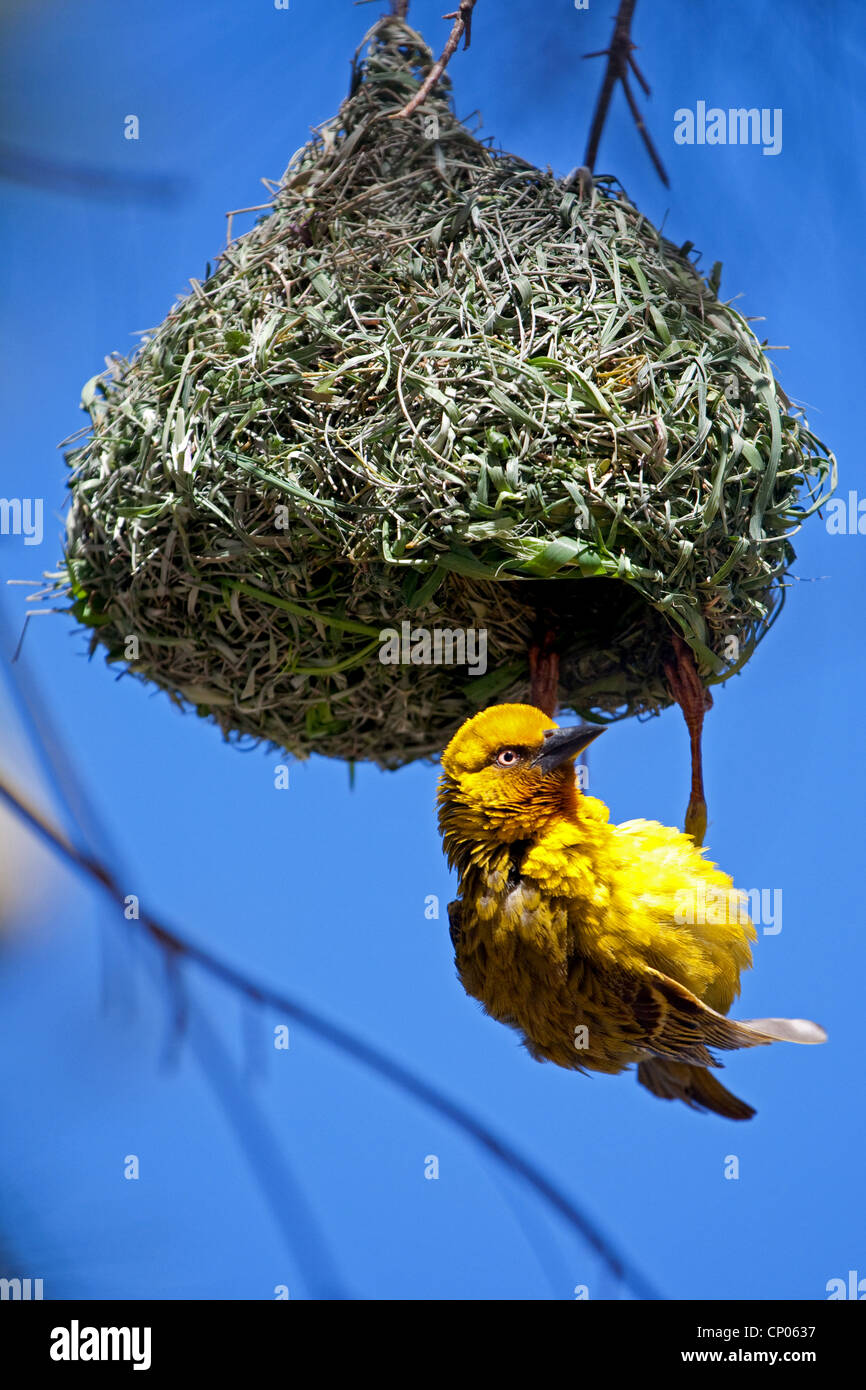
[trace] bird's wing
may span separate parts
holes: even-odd
[[[466,992],[486,1005],[486,952],[471,930],[467,932],[464,923],[464,903],[460,900],[455,900],[448,904],[449,932],[454,950],[458,977]],[[515,1021],[512,1017],[498,1011],[494,1016],[500,1021],[514,1026]]]
[[[728,1119],[741,1121],[752,1118],[756,1112],[753,1108],[726,1089],[707,1068],[655,1058],[638,1063],[636,1079],[656,1097],[667,1100],[680,1100],[693,1109],[704,1112],[711,1111]]]
[[[681,984],[658,971],[650,970],[639,979],[633,978],[616,980],[615,990],[627,1011],[627,1030],[634,1044],[655,1057],[702,1066],[719,1066],[710,1049],[734,1050],[767,1044],[780,1039],[780,1032],[764,1032],[752,1023],[731,1020],[711,1008]]]
[[[462,927],[462,904],[460,900],[454,900],[448,904],[447,908],[449,920],[449,932],[452,943],[456,952],[460,943]]]

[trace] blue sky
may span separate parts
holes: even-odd
[[[775,1047],[730,1057],[725,1080],[760,1111],[742,1127],[653,1100],[630,1076],[584,1078],[537,1064],[459,988],[445,922],[424,919],[426,895],[452,892],[433,816],[437,769],[421,764],[390,775],[362,766],[351,791],[345,767],[316,758],[292,770],[289,791],[274,790],[274,756],[232,751],[211,728],[85,655],[85,640],[59,615],[32,622],[25,649],[67,749],[129,865],[129,890],[215,951],[406,1061],[535,1157],[668,1298],[824,1298],[828,1279],[866,1270],[860,1166],[864,1135],[859,1030],[863,973],[864,535],[831,535],[817,518],[798,537],[796,575],[783,616],[743,674],[718,692],[704,735],[712,853],[741,886],[783,890],[783,931],[760,937],[741,1000],[741,1015],[798,1014],[821,1020],[831,1035],[826,1048]],[[20,860],[40,900],[0,942],[0,1099],[2,1113],[0,1250],[17,1273],[44,1278],[46,1297],[272,1298],[278,1284],[303,1298],[339,1287],[363,1298],[569,1298],[584,1283],[594,1298],[618,1294],[590,1251],[447,1124],[292,1025],[289,1051],[273,1050],[274,1017],[196,979],[190,1037],[173,1049],[169,994],[115,916],[63,869],[46,893],[47,859]],[[79,196],[5,181],[0,216],[3,252],[0,495],[45,497],[45,538],[39,547],[0,536],[2,578],[35,579],[57,565],[66,488],[57,442],[81,426],[79,390],[112,350],[125,353],[224,244],[224,211],[262,201],[261,176],[277,178],[312,126],[334,113],[347,88],[349,55],[384,5],[295,0],[282,12],[266,0],[153,1],[147,8],[90,0],[73,7],[23,1],[4,7],[2,129],[6,143],[49,159],[177,180],[178,198],[167,204]],[[861,430],[864,44],[859,4],[734,0],[725,5],[638,4],[638,58],[654,89],[646,117],[672,179],[663,189],[617,96],[598,159],[650,218],[724,266],[721,290],[749,314],[762,316],[782,384],[839,456],[842,495],[863,485]],[[472,47],[452,61],[458,115],[478,110],[499,144],[562,175],[580,161],[602,68],[580,56],[607,43],[614,5],[552,0],[534,13],[516,0],[478,0]],[[620,820],[639,815],[679,823],[687,789],[687,739],[678,710],[617,726],[592,751],[592,786]],[[206,1078],[224,1048],[240,1069],[236,1103],[254,1103],[279,1157],[279,1201],[293,1235],[287,1241]],[[674,144],[674,111],[695,105],[782,108],[783,150]],[[412,0],[411,16],[435,49],[446,36],[441,4]],[[20,732],[5,714],[0,761],[20,760]],[[9,589],[3,604],[18,621],[24,589]],[[139,115],[141,139],[123,140],[124,117]],[[125,1155],[139,1155],[140,1179],[123,1178]],[[428,1154],[439,1156],[439,1180],[423,1177]],[[739,1157],[740,1179],[724,1179],[727,1156]],[[299,1190],[317,1234],[300,1218]]]

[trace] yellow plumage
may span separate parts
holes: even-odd
[[[734,1022],[724,1017],[738,993],[740,972],[751,965],[750,942],[756,935],[730,878],[709,861],[689,836],[655,822],[636,820],[613,826],[603,802],[580,793],[574,774],[573,758],[600,730],[562,730],[531,705],[500,705],[482,712],[462,726],[443,754],[438,816],[449,863],[459,871],[460,897],[448,907],[458,969],[464,987],[495,1018],[520,1030],[532,1055],[570,1068],[615,1073],[636,1062],[639,1080],[654,1093],[740,1120],[754,1111],[723,1088],[708,1069],[721,1065],[712,1052],[777,1041],[820,1042],[824,1031],[807,1021],[774,1019]]]

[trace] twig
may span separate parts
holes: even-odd
[[[130,174],[95,165],[65,162],[1,141],[0,146],[0,179],[14,183],[55,193],[96,198],[139,201],[154,204],[174,204],[188,193],[188,180],[176,175]]]
[[[351,1296],[342,1279],[334,1256],[294,1173],[254,1098],[251,1087],[240,1076],[219,1031],[211,1022],[201,1004],[193,1005],[189,1028],[190,1045],[201,1068],[231,1121],[238,1142],[271,1205],[288,1249],[292,1252],[312,1297],[319,1301],[345,1300]]]
[[[216,1098],[285,1240],[287,1249],[305,1275],[312,1295],[318,1298],[347,1297],[324,1232],[319,1229],[304,1194],[284,1156],[268,1120],[249,1085],[244,1083],[210,1024],[202,1004],[186,997],[176,954],[163,949],[147,953],[145,963],[159,984],[167,976],[175,1008],[171,1026],[176,1040],[183,1033]],[[99,844],[117,867],[123,861],[78,775],[60,734],[24,661],[18,661],[14,668],[5,667],[8,685],[67,814],[89,845]],[[4,658],[11,641],[3,604],[0,597],[0,649]]]
[[[609,49],[586,54],[585,58],[606,56],[608,60],[590,132],[584,163],[590,170],[594,170],[601,138],[616,82],[620,81],[635,124],[659,176],[665,186],[669,187],[669,180],[663,164],[645,125],[629,83],[628,76],[630,67],[645,94],[650,95],[650,87],[637,65],[633,55],[635,47],[630,34],[632,20],[637,0],[621,0]]]
[[[656,1300],[662,1297],[640,1271],[626,1261],[593,1222],[532,1163],[474,1117],[472,1113],[383,1052],[288,997],[270,991],[189,942],[139,909],[140,920],[130,926],[143,924],[175,965],[183,956],[255,1004],[264,1004],[290,1017],[350,1059],[381,1076],[416,1101],[439,1114],[493,1156],[503,1168],[531,1189],[597,1252],[611,1275],[629,1286],[638,1298]],[[71,760],[37,686],[22,661],[6,669],[9,685],[36,747],[74,823],[86,827],[87,842],[109,848],[112,862],[119,863],[117,850]],[[93,855],[84,855],[12,793],[0,780],[0,800],[6,799],[56,851],[66,857],[81,855],[81,863],[71,860],[82,872],[88,872],[112,898],[119,894],[113,875],[99,865]],[[3,608],[0,600],[0,649],[11,645]],[[265,1183],[272,1198],[275,1194],[269,1176],[263,1173],[261,1156],[255,1164],[260,1182]],[[276,1214],[281,1226],[286,1226],[283,1208]],[[256,1127],[261,1130],[265,1122],[259,1115]],[[241,1135],[240,1141],[246,1149],[250,1141]],[[191,1021],[202,1015],[199,1007]]]
[[[453,19],[454,23],[450,34],[440,57],[433,65],[418,91],[400,111],[392,115],[392,119],[402,118],[411,115],[424,101],[439,80],[453,55],[457,49],[461,38],[465,36],[464,51],[469,48],[471,40],[471,25],[472,13],[476,0],[460,0],[457,10],[443,15],[444,19]]]
[[[529,1185],[593,1248],[618,1279],[628,1283],[641,1298],[655,1300],[660,1296],[637,1269],[632,1269],[589,1220],[554,1183],[518,1151],[481,1122],[472,1113],[388,1055],[291,998],[245,976],[241,972],[162,923],[141,906],[137,923],[165,950],[195,963],[212,977],[249,998],[295,1020],[317,1036],[374,1071],[463,1130],[508,1169]],[[106,866],[78,848],[38,812],[0,774],[0,796],[52,849],[80,872],[90,877],[112,898],[123,905],[123,892]]]

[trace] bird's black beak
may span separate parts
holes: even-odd
[[[566,761],[576,756],[604,731],[604,726],[598,727],[585,725],[545,730],[543,747],[528,765],[545,773],[553,771]]]

